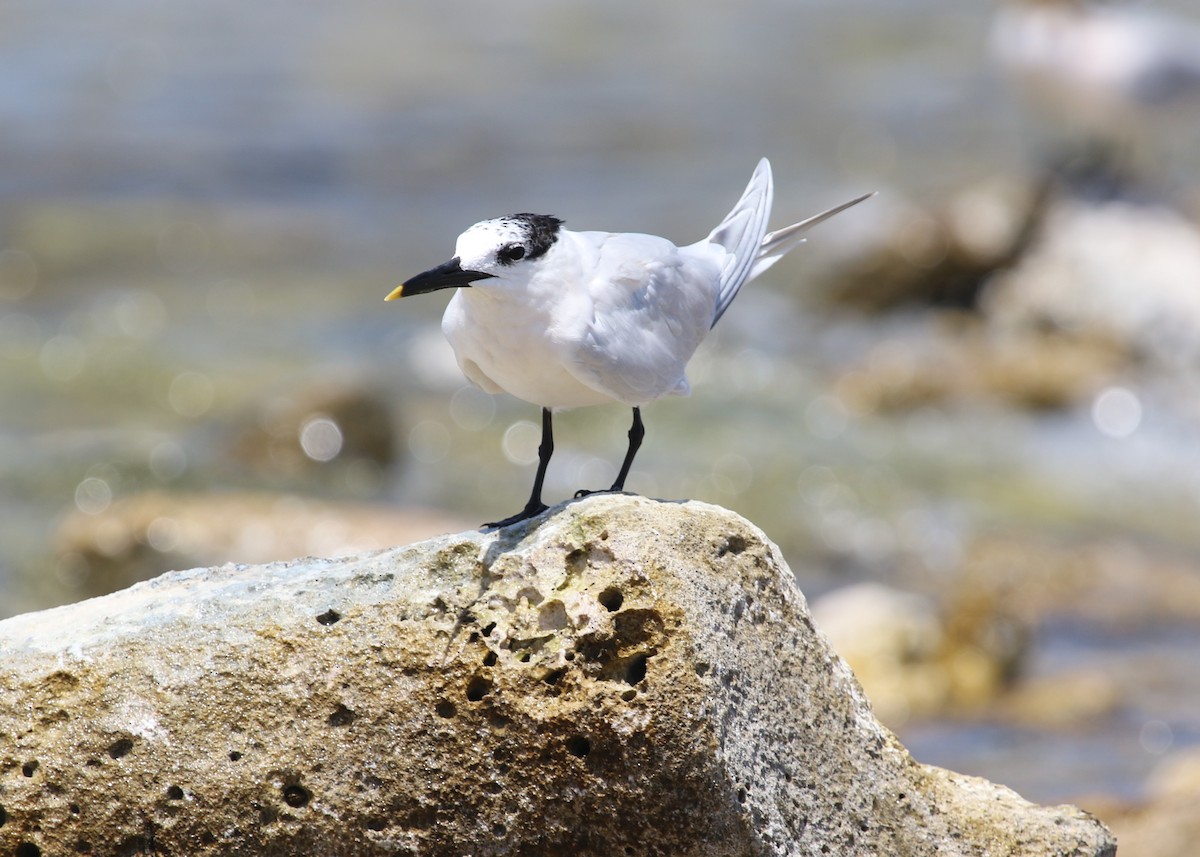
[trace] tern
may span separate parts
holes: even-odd
[[[989,37],[991,55],[1012,80],[1023,99],[1054,126],[1067,131],[1073,136],[1103,144],[1125,158],[1150,145],[1176,117],[1189,122],[1200,102],[1200,28],[1192,21],[1147,8],[1144,4],[1100,3],[1089,0],[1006,0],[998,6]]]
[[[458,237],[453,258],[410,279],[386,296],[387,301],[449,288],[458,288],[445,311],[441,327],[467,380],[489,393],[507,393],[542,408],[542,432],[537,471],[528,504],[518,513],[483,527],[505,527],[543,513],[542,486],[553,451],[552,412],[617,402],[633,409],[627,451],[609,492],[621,493],[644,434],[640,407],[668,395],[687,395],[691,390],[684,370],[700,343],[725,312],[743,285],[761,274],[802,241],[805,231],[873,195],[866,194],[775,232],[766,231],[774,194],[770,163],[763,158],[734,208],[706,238],[684,247],[650,234],[566,230],[560,218],[523,212],[476,223]],[[575,497],[595,492],[580,490]]]

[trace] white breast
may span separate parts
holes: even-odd
[[[491,393],[504,392],[534,404],[553,409],[565,409],[613,402],[612,397],[584,385],[565,368],[561,348],[553,338],[554,318],[545,309],[516,304],[481,288],[459,289],[448,306],[442,322],[443,332],[453,348],[461,370],[471,382]]]

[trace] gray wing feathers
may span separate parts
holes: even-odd
[[[773,182],[769,162],[764,157],[758,164],[745,191],[733,209],[705,240],[723,246],[731,255],[722,272],[712,325],[716,324],[744,284],[754,276],[752,272],[759,246],[765,234],[773,200]]]
[[[804,233],[810,228],[874,195],[866,194],[797,223],[770,233],[766,231],[773,201],[773,181],[769,162],[764,158],[758,164],[745,191],[733,209],[702,243],[720,245],[729,255],[722,271],[712,325],[717,323],[744,284],[763,273],[788,252],[804,241]]]

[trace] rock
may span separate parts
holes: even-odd
[[[1200,839],[1200,814],[1196,811],[1200,802],[1200,749],[1192,748],[1167,757],[1152,774],[1148,782],[1149,799],[1139,806],[1112,808],[1106,818],[1111,818],[1114,830],[1120,835],[1122,857],[1192,857],[1196,852],[1196,844]]]
[[[803,598],[777,549],[749,522],[713,506],[600,495],[559,506],[548,517],[497,533],[470,532],[355,557],[177,571],[103,598],[0,621],[0,853],[27,855],[68,853],[448,855],[820,855],[1114,855],[1115,842],[1101,823],[1074,807],[1038,808],[1004,787],[917,763],[874,716],[854,677],[813,626]]]
[[[837,380],[835,389],[840,400],[855,412],[900,412],[948,402],[979,401],[999,402],[1035,411],[1066,408],[1091,398],[1111,379],[1119,377],[1128,360],[1128,352],[1098,336],[1076,337],[1060,333],[1024,329],[994,330],[979,316],[944,313],[900,337],[885,338]]]
[[[1152,800],[1168,800],[1176,797],[1193,796],[1200,796],[1200,747],[1192,747],[1185,750],[1178,751],[1168,756],[1155,769],[1147,781],[1147,787]]]
[[[337,503],[287,494],[241,492],[196,494],[148,491],[119,499],[98,515],[73,511],[58,527],[51,544],[60,579],[68,582],[81,595],[102,595],[172,569],[231,562],[261,563],[305,555],[335,556],[415,541],[468,527],[469,522],[445,512],[358,503]]]
[[[954,596],[941,606],[933,598],[872,583],[849,586],[828,593],[815,601],[811,612],[817,625],[860,679],[878,717],[891,726],[900,726],[909,719],[953,712],[969,712],[990,704],[1010,686],[1026,649],[1028,631],[990,598]]]
[[[1007,724],[1019,725],[1035,729],[1062,729],[1077,728],[1115,714],[1128,699],[1119,677],[1102,668],[1080,668],[1024,680],[999,699],[989,713],[995,719]]]
[[[822,291],[829,304],[878,314],[909,306],[973,308],[990,276],[1017,261],[1041,226],[1041,216],[1053,184],[1047,183],[1027,187],[1008,183],[989,182],[973,187],[938,205],[901,204],[893,207],[889,224],[882,229],[883,240],[847,262]]]
[[[993,278],[980,303],[993,324],[1009,328],[1054,329],[1117,343],[1128,351],[1170,367],[1195,367],[1200,355],[1200,231],[1193,222],[1169,208],[1118,200],[1100,203],[1061,196],[1046,213],[1040,235],[1016,265]]]

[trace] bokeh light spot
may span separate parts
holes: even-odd
[[[1111,387],[1102,391],[1093,402],[1091,415],[1095,425],[1102,434],[1115,439],[1127,438],[1139,428],[1143,414],[1141,402],[1133,392],[1127,389],[1118,387]]]
[[[1144,751],[1152,755],[1163,755],[1174,745],[1174,735],[1171,726],[1162,720],[1152,719],[1144,723],[1139,734],[1139,743]]]
[[[496,408],[493,396],[473,386],[464,386],[455,392],[450,402],[450,414],[453,421],[459,428],[469,431],[479,431],[488,427],[494,419]]]
[[[175,519],[163,516],[154,519],[147,527],[146,534],[146,540],[153,549],[162,553],[167,553],[176,549],[180,541],[180,525]]]
[[[318,414],[310,417],[303,423],[299,432],[299,441],[302,449],[307,456],[314,461],[323,462],[331,461],[339,455],[342,449],[344,440],[342,431],[336,422],[327,416]]]
[[[168,401],[173,410],[184,417],[195,418],[202,416],[212,407],[215,399],[215,389],[213,383],[206,375],[191,371],[180,373],[173,378],[168,390]]]
[[[75,495],[75,504],[79,511],[89,515],[98,515],[104,512],[111,504],[113,497],[111,488],[107,481],[97,477],[88,477],[81,481],[76,488]]]
[[[514,423],[505,431],[502,442],[502,450],[504,455],[510,463],[518,465],[527,465],[535,463],[538,459],[538,447],[540,443],[541,435],[541,428],[530,421],[522,420]]]

